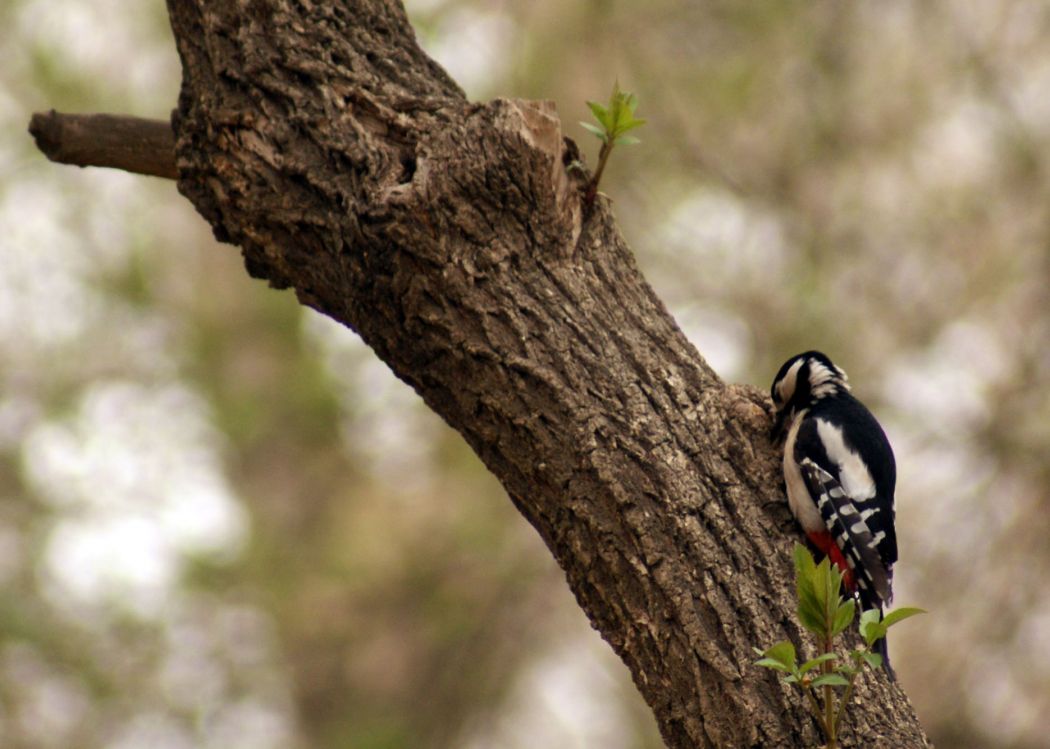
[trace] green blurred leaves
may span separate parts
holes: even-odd
[[[855,604],[852,598],[844,599],[840,594],[842,579],[842,573],[826,558],[818,565],[804,545],[796,544],[794,552],[796,575],[797,612],[799,620],[806,629],[819,637],[832,638],[840,634],[852,623],[855,612]]]
[[[885,636],[888,628],[908,618],[927,612],[923,609],[914,607],[901,607],[891,612],[884,617],[880,617],[880,612],[873,610],[866,611],[862,614],[859,627],[861,634],[869,647]]]
[[[606,144],[632,144],[640,142],[635,136],[626,136],[627,132],[645,124],[646,120],[636,118],[634,114],[637,107],[637,99],[634,94],[621,91],[618,81],[614,86],[608,104],[604,106],[596,101],[586,101],[598,125],[586,122],[579,123]]]
[[[796,656],[794,645],[787,641],[783,641],[764,651],[756,650],[757,653],[764,656],[757,664],[763,666],[790,673],[794,673]]]
[[[638,138],[627,133],[645,124],[646,120],[636,118],[637,98],[631,93],[622,91],[616,81],[606,106],[594,101],[586,101],[587,105],[598,124],[580,121],[582,126],[602,141],[597,168],[586,189],[584,201],[589,205],[595,198],[600,180],[614,145],[630,145],[640,143]]]
[[[856,611],[854,598],[842,596],[842,572],[826,558],[817,564],[808,550],[800,544],[795,544],[793,555],[796,577],[797,617],[802,626],[817,638],[822,650],[817,656],[798,665],[796,647],[788,641],[782,641],[765,650],[753,649],[760,657],[755,664],[782,673],[782,681],[800,686],[814,715],[822,727],[829,747],[836,747],[838,730],[857,677],[865,668],[878,669],[884,665],[882,655],[871,651],[876,642],[885,636],[890,626],[925,611],[912,607],[902,607],[884,616],[876,609],[863,612],[860,618],[859,629],[867,647],[852,650],[845,659],[833,651],[834,640],[852,625]],[[845,688],[841,695],[836,694],[836,688]]]

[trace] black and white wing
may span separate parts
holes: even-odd
[[[892,568],[885,567],[879,553],[880,531],[875,531],[867,521],[871,518],[872,510],[846,493],[837,479],[810,459],[805,459],[801,465],[802,473],[828,531],[852,570],[863,608],[882,608],[892,600]]]
[[[894,527],[893,486],[895,477],[892,454],[881,430],[860,403],[848,398],[863,413],[850,415],[871,419],[877,431],[865,429],[862,434],[878,434],[883,440],[875,444],[857,444],[846,436],[851,423],[837,423],[817,415],[811,416],[801,425],[795,447],[795,455],[807,486],[826,528],[852,570],[864,608],[882,607],[892,600],[892,566],[897,557]]]

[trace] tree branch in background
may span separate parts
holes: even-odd
[[[46,113],[34,113],[28,129],[40,150],[53,162],[81,166],[111,167],[134,173],[174,180],[177,176],[174,153],[174,135],[169,122],[128,116],[103,114],[65,114],[52,110]]]

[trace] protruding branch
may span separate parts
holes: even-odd
[[[174,137],[169,121],[105,114],[63,114],[52,110],[47,113],[36,113],[31,118],[29,130],[41,151],[52,161],[71,165],[110,167],[140,174],[156,176],[174,180],[178,176],[175,164]]]

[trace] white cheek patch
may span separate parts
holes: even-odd
[[[859,455],[846,446],[842,432],[838,427],[822,419],[817,419],[817,427],[818,435],[824,446],[830,460],[839,467],[839,480],[846,493],[855,500],[865,500],[874,497],[876,492],[873,478]]]
[[[787,403],[793,395],[796,389],[798,373],[804,361],[800,359],[793,364],[784,375],[777,387],[777,391],[780,398],[780,403]]]

